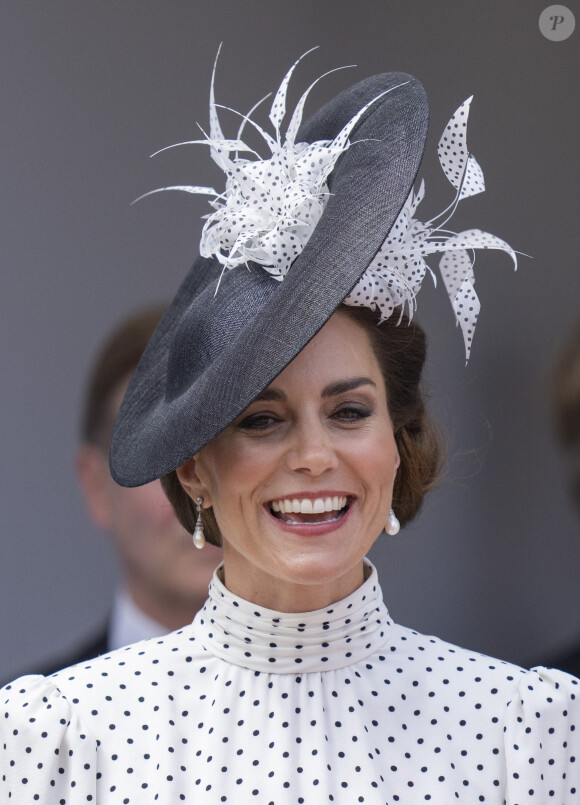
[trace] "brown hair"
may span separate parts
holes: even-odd
[[[390,318],[379,324],[379,314],[364,307],[341,305],[338,309],[339,313],[358,323],[367,333],[382,372],[387,392],[387,402],[401,461],[396,477],[393,492],[393,508],[402,526],[416,516],[426,494],[435,484],[440,474],[443,462],[443,445],[438,428],[427,413],[421,383],[422,373],[426,357],[426,336],[420,325],[395,311]]]
[[[85,397],[81,420],[81,438],[83,442],[95,445],[108,452],[116,412],[111,411],[111,402],[113,395],[121,383],[127,380],[134,371],[148,342],[165,311],[165,305],[156,305],[135,313],[121,322],[105,341],[95,360],[87,382]]]
[[[418,513],[425,495],[435,484],[441,469],[443,456],[442,443],[437,429],[427,413],[420,383],[426,356],[426,340],[424,332],[417,323],[395,313],[387,320],[379,324],[379,315],[367,308],[342,305],[336,311],[359,324],[367,334],[382,372],[387,392],[387,400],[401,462],[395,481],[393,493],[393,508],[401,524],[407,523]],[[182,525],[192,534],[196,521],[195,504],[183,489],[175,471],[161,479],[163,487]],[[221,546],[221,538],[213,510],[209,508],[203,511],[203,520],[206,539],[213,544]]]
[[[189,533],[193,534],[196,521],[196,512],[195,503],[184,490],[177,476],[177,472],[173,471],[161,478],[161,483],[166,496],[171,504],[180,523]],[[203,520],[204,534],[206,541],[214,545],[222,547],[221,534],[212,507],[203,510]]]

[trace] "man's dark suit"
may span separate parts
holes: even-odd
[[[541,664],[562,670],[576,677],[580,678],[580,645],[560,655],[549,658],[549,662],[542,662]]]
[[[59,656],[43,664],[36,667],[25,669],[17,673],[13,678],[29,674],[40,674],[47,676],[66,667],[82,662],[86,662],[110,650],[109,645],[109,636],[110,624],[108,623],[88,641],[82,644],[68,654]],[[0,685],[8,684],[13,679],[9,679],[0,683]]]

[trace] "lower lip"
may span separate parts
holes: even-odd
[[[344,515],[338,519],[333,521],[318,523],[287,523],[275,517],[267,506],[265,508],[267,513],[272,520],[284,531],[301,536],[307,537],[320,536],[337,530],[343,526],[349,518],[353,508],[352,503],[347,509]]]

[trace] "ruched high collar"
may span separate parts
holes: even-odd
[[[381,649],[389,641],[392,624],[385,606],[374,566],[366,562],[366,581],[348,597],[326,608],[310,612],[282,613],[258,606],[234,595],[220,581],[218,568],[210,584],[208,600],[194,621],[195,635],[210,653],[231,663],[257,671],[280,673],[296,673],[339,669],[360,661]]]

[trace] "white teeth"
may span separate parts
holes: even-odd
[[[347,496],[333,496],[335,497],[317,498],[313,500],[308,498],[301,500],[297,498],[289,499],[282,499],[271,501],[270,506],[273,512],[307,514],[316,514],[334,511],[339,511],[345,507],[347,503]]]

